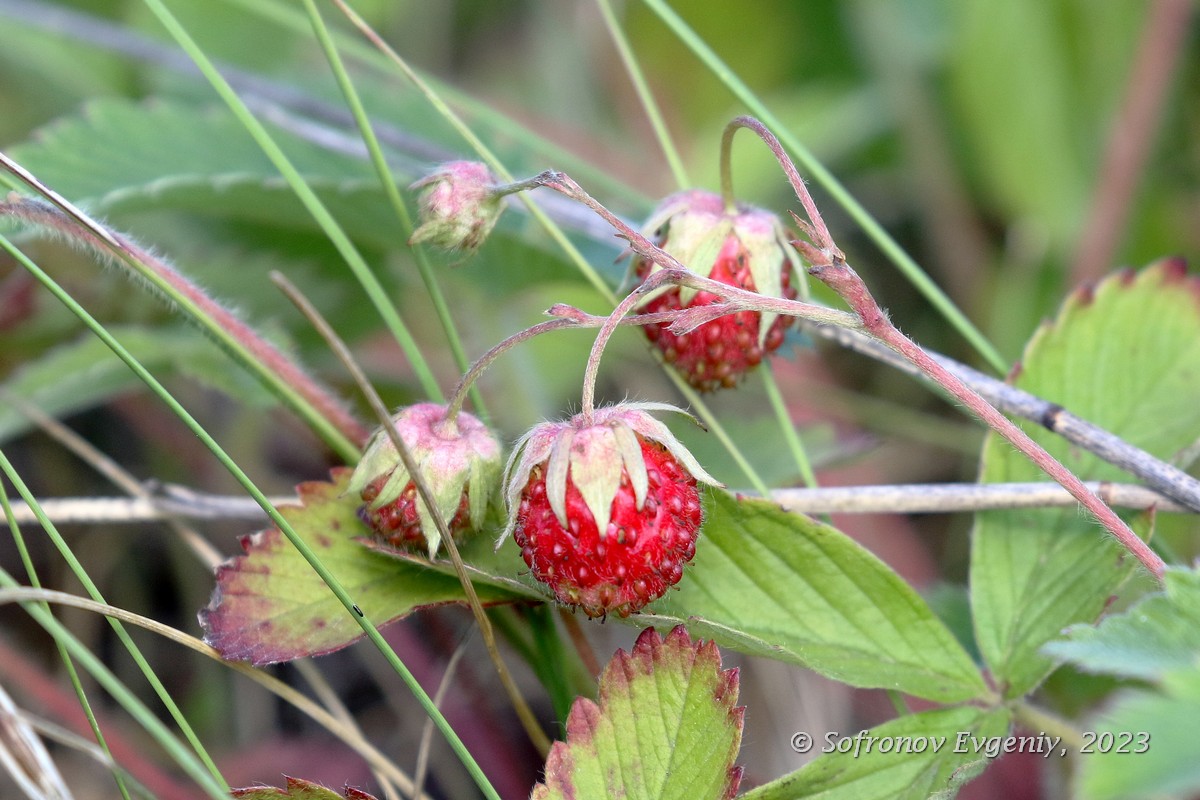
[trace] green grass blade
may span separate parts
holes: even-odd
[[[762,366],[763,374],[763,382],[769,401],[778,421],[785,440],[792,455],[805,485],[811,488],[817,486],[817,479],[803,442],[792,421],[785,402],[774,376],[774,371],[771,364],[765,362]]]
[[[191,779],[213,800],[229,800],[229,788],[221,781],[213,777],[201,762],[174,736],[157,716],[132,694],[94,654],[63,626],[41,603],[21,603],[22,608],[91,675],[170,756]],[[4,570],[0,568],[0,588],[19,588],[19,583]]]
[[[690,188],[692,184],[659,108],[641,70],[640,66],[624,34],[608,0],[596,0],[606,27],[624,65],[647,118],[652,128],[670,168],[675,182],[680,190]]]
[[[251,112],[188,32],[160,0],[144,0],[145,4],[201,71],[214,89],[259,145],[281,174],[346,262],[407,357],[426,395],[436,401],[444,401],[444,395],[411,334],[388,297],[383,287],[349,237],[264,127]]]
[[[315,35],[324,53],[359,130],[383,189],[401,225],[405,239],[411,237],[414,229],[413,222],[359,95],[346,69],[330,31],[313,0],[304,0],[306,10],[310,18]],[[410,249],[421,278],[427,290],[435,312],[444,331],[458,370],[465,373],[470,365],[452,315],[431,267],[425,248],[419,245],[411,245]],[[486,424],[487,420],[486,407],[479,389],[473,385],[470,390],[473,407]]]
[[[12,255],[46,288],[69,309],[97,336],[149,387],[213,454],[272,520],[318,574],[409,688],[425,711],[434,721],[477,784],[487,797],[499,799],[496,792],[465,746],[428,695],[371,621],[361,611],[339,582],[245,473],[182,405],[97,321],[46,273],[19,250],[5,236],[0,236],[0,247]]]
[[[225,784],[219,770],[193,729],[172,697],[123,625],[117,620],[109,619],[113,630],[183,734],[214,780]],[[0,449],[0,469],[13,484],[19,494],[33,512],[49,538],[90,597],[97,602],[106,602],[101,592],[51,521],[46,517],[37,501],[4,453]],[[7,247],[7,240],[0,239]]]
[[[102,752],[112,766],[110,771],[124,800],[130,800],[130,795],[121,771],[118,767],[83,687],[73,660],[68,651],[61,641],[56,641],[56,646],[67,673],[70,682],[96,742]],[[15,519],[8,494],[3,482],[0,480],[0,503],[11,532],[18,554],[32,587],[41,588],[41,582],[23,536]],[[41,604],[47,613],[51,613],[48,604]]]

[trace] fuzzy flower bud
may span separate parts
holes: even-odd
[[[672,195],[662,202],[645,226],[648,233],[657,236],[657,244],[691,271],[707,278],[772,297],[795,298],[790,278],[799,261],[780,218],[767,211],[743,205],[728,210],[719,194],[692,189]],[[779,348],[793,319],[774,314],[743,311],[711,321],[688,333],[677,335],[668,330],[670,322],[643,326],[646,336],[693,386],[705,392],[734,385],[767,354]],[[666,287],[652,294],[639,310],[648,313],[686,308],[715,303],[718,296],[686,287]],[[639,280],[646,280],[659,266],[637,257],[631,267]]]
[[[410,450],[416,465],[431,489],[438,509],[455,538],[481,524],[495,498],[501,471],[501,447],[494,435],[475,417],[461,411],[452,422],[446,419],[446,405],[423,403],[401,409],[392,419],[401,439]],[[368,525],[391,544],[401,548],[426,545],[431,558],[436,554],[441,538],[430,511],[422,500],[390,437],[381,429],[374,434],[351,478],[347,491],[359,494],[364,502],[360,515]]]
[[[454,161],[440,165],[431,174],[412,185],[412,189],[422,189],[419,205],[419,226],[408,241],[410,245],[425,242],[446,250],[460,250],[470,254],[478,248],[490,233],[502,212],[501,196],[494,191],[494,179],[486,165],[477,162]]]

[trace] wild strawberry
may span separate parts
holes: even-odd
[[[483,423],[465,412],[459,412],[453,420],[446,420],[446,406],[432,403],[423,403],[401,409],[392,420],[398,433],[411,452],[418,468],[432,490],[438,508],[455,538],[481,524],[494,497],[500,474],[500,444]],[[351,478],[347,491],[359,494],[364,503],[359,515],[379,536],[398,548],[426,547],[432,559],[441,541],[430,511],[422,501],[389,436],[381,429],[374,434]]]
[[[693,272],[723,283],[775,297],[796,298],[790,275],[798,261],[779,218],[765,211],[744,206],[729,210],[719,195],[694,189],[666,198],[646,227],[658,233],[658,244]],[[778,349],[794,318],[743,310],[707,323],[686,334],[677,335],[668,330],[670,323],[649,324],[643,328],[649,339],[690,384],[703,392],[733,386],[766,355]],[[654,294],[639,310],[650,313],[711,304],[719,299],[715,294],[682,287],[673,287]],[[659,267],[638,257],[631,266],[639,281],[643,281]]]
[[[506,499],[510,518],[504,536],[511,532],[535,577],[548,585],[561,603],[581,608],[591,618],[613,613],[624,617],[644,607],[681,579],[684,566],[693,558],[702,518],[697,481],[717,484],[662,423],[649,415],[648,410],[677,410],[670,406],[648,403],[613,406],[596,410],[590,420],[581,414],[566,422],[540,423],[519,442],[507,469]]]
[[[410,188],[423,189],[419,205],[419,226],[409,239],[409,244],[427,242],[443,249],[464,251],[469,255],[481,245],[493,228],[502,212],[501,193],[497,192],[492,175],[485,164],[466,161],[454,161],[440,165],[429,175],[413,184]]]

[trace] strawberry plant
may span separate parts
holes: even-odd
[[[1200,309],[1197,280],[1177,254],[1196,249],[1194,149],[1184,146],[1196,87],[1170,78],[1190,68],[1188,3],[1112,4],[1080,14],[1069,2],[768,3],[739,11],[704,3],[682,15],[660,0],[415,6],[333,0],[126,0],[104,7],[0,0],[0,177],[0,500],[11,545],[0,551],[0,797],[533,798],[1191,797],[1200,790],[1189,726],[1197,711],[1196,441],[1200,441]]]

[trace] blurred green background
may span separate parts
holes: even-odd
[[[1013,365],[1032,332],[1071,288],[1122,267],[1200,251],[1200,64],[1192,4],[1184,0],[767,0],[743,4],[690,0],[671,6],[914,258]],[[341,262],[253,145],[140,2],[133,0],[0,0],[0,147],[54,187],[164,254],[348,395],[349,385],[325,347],[265,277],[270,269],[285,269],[351,343],[388,401],[396,405],[422,396],[416,380]],[[473,127],[517,175],[564,168],[605,204],[637,221],[677,186],[594,2],[372,0],[353,4],[406,59],[449,91]],[[458,375],[399,230],[342,114],[343,103],[297,3],[258,0],[170,0],[169,6],[271,124],[288,151],[370,259],[420,341],[446,392]],[[10,259],[0,256],[0,383],[63,417],[137,475],[230,492],[234,484],[82,329]],[[980,435],[949,407],[909,379],[795,338],[774,369],[824,480],[881,482],[973,478]],[[22,238],[26,249],[98,317],[123,335],[267,491],[286,491],[336,462],[314,437],[287,415],[265,411],[271,401],[207,342],[154,299],[62,244]],[[437,266],[470,357],[533,322],[555,301],[601,313],[610,308],[518,208],[473,259],[438,258]],[[716,190],[718,142],[725,123],[747,110],[644,3],[613,4],[694,184]],[[108,539],[78,538],[115,603],[145,609],[186,629],[212,589],[208,575],[160,537],[125,528]],[[503,359],[480,384],[495,420],[510,440],[538,419],[575,408],[590,333],[541,338]],[[346,51],[351,71],[404,182],[416,178],[436,160],[470,155],[466,145],[393,69],[352,46]],[[821,186],[812,186],[835,238],[901,328],[925,345],[988,368]],[[918,585],[963,582],[966,517],[845,524]],[[0,440],[39,494],[65,495],[113,492],[0,402]],[[711,400],[772,486],[799,481],[767,412],[760,380],[752,377],[743,391]],[[635,332],[616,337],[600,390],[611,398],[678,400]],[[738,197],[783,212],[796,204],[768,151],[745,134],[734,147]],[[601,225],[560,203],[551,210],[611,286],[624,274],[617,244]],[[185,668],[180,681],[216,721],[232,713],[228,700],[206,707],[223,674],[202,664]],[[745,483],[718,446],[689,434],[700,458],[734,487]],[[231,523],[208,531],[224,553],[244,528]],[[319,4],[329,23],[349,31],[331,3]],[[767,754],[757,766],[767,774],[783,771]],[[1062,696],[1090,695],[1064,682]]]

